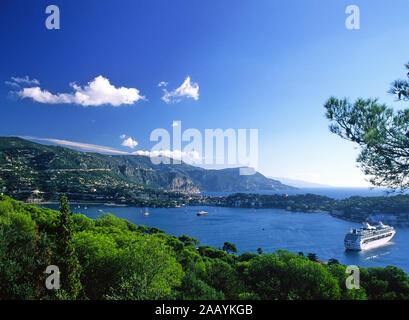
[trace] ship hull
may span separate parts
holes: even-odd
[[[393,231],[391,235],[387,237],[380,239],[368,242],[365,242],[365,240],[361,240],[354,242],[345,243],[345,247],[347,250],[358,251],[366,250],[371,249],[382,246],[389,242],[394,236],[396,233],[396,231]]]

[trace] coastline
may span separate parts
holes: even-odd
[[[353,222],[361,223],[365,221],[379,221],[396,226],[409,226],[409,195],[402,195],[390,197],[354,197],[342,200],[339,200],[325,196],[310,194],[291,195],[283,194],[266,195],[266,194],[235,193],[235,194],[221,196],[209,195],[176,195],[170,198],[157,200],[158,199],[146,197],[142,199],[123,199],[123,197],[114,202],[113,199],[100,199],[96,200],[84,199],[69,200],[72,206],[104,206],[108,207],[165,208],[176,208],[188,206],[194,207],[201,206],[235,208],[272,209],[281,209],[291,212],[318,213],[326,214],[338,219]],[[56,199],[41,201],[41,199],[29,199],[26,203],[42,206],[47,205],[58,205],[59,201]]]
[[[70,201],[70,205],[101,205],[113,207],[129,207],[133,205],[125,204],[120,204],[103,202],[95,201],[94,202],[90,201]],[[56,200],[48,200],[50,201],[35,202],[31,202],[23,201],[28,204],[41,205],[58,205],[60,202]]]

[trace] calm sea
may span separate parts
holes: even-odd
[[[345,234],[351,228],[361,227],[356,223],[337,219],[323,213],[293,213],[277,209],[246,209],[207,207],[165,208],[148,208],[150,216],[144,216],[145,209],[134,207],[116,207],[110,206],[88,205],[87,209],[82,205],[73,207],[72,211],[82,213],[91,218],[96,218],[101,214],[100,210],[107,212],[136,224],[160,228],[168,234],[179,236],[185,234],[198,239],[202,245],[210,245],[220,249],[225,241],[235,243],[240,253],[245,251],[256,252],[257,248],[262,248],[264,252],[271,252],[280,249],[286,249],[296,253],[301,251],[305,254],[316,253],[319,259],[324,260],[335,258],[344,264],[368,267],[393,265],[401,268],[409,274],[409,228],[396,228],[397,234],[390,243],[382,247],[362,252],[345,252],[343,244]],[[383,191],[363,189],[312,189],[302,191],[330,196],[338,199],[348,197],[353,195],[372,196],[384,195]],[[207,216],[196,216],[201,209],[210,212]],[[56,209],[52,204],[46,206]]]

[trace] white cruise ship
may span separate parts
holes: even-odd
[[[345,248],[348,250],[362,250],[371,249],[385,244],[391,240],[396,233],[395,229],[391,226],[384,225],[381,221],[377,226],[372,226],[367,223],[364,223],[364,226],[359,229],[351,229],[346,235],[344,241]]]

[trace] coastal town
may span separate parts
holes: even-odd
[[[82,203],[146,207],[154,207],[175,208],[185,206],[211,206],[220,207],[265,209],[279,209],[291,212],[318,213],[328,214],[337,218],[358,222],[366,221],[371,222],[381,221],[394,225],[409,225],[409,195],[401,195],[374,197],[352,197],[340,200],[313,194],[307,194],[289,195],[285,193],[273,194],[239,193],[235,193],[228,195],[218,195],[192,194],[161,189],[153,189],[140,186],[91,186],[88,191],[80,190],[66,193],[72,203]],[[31,203],[37,204],[57,202],[60,192],[47,192],[36,190],[15,190],[11,192],[3,188],[0,194],[9,195],[16,199]]]

